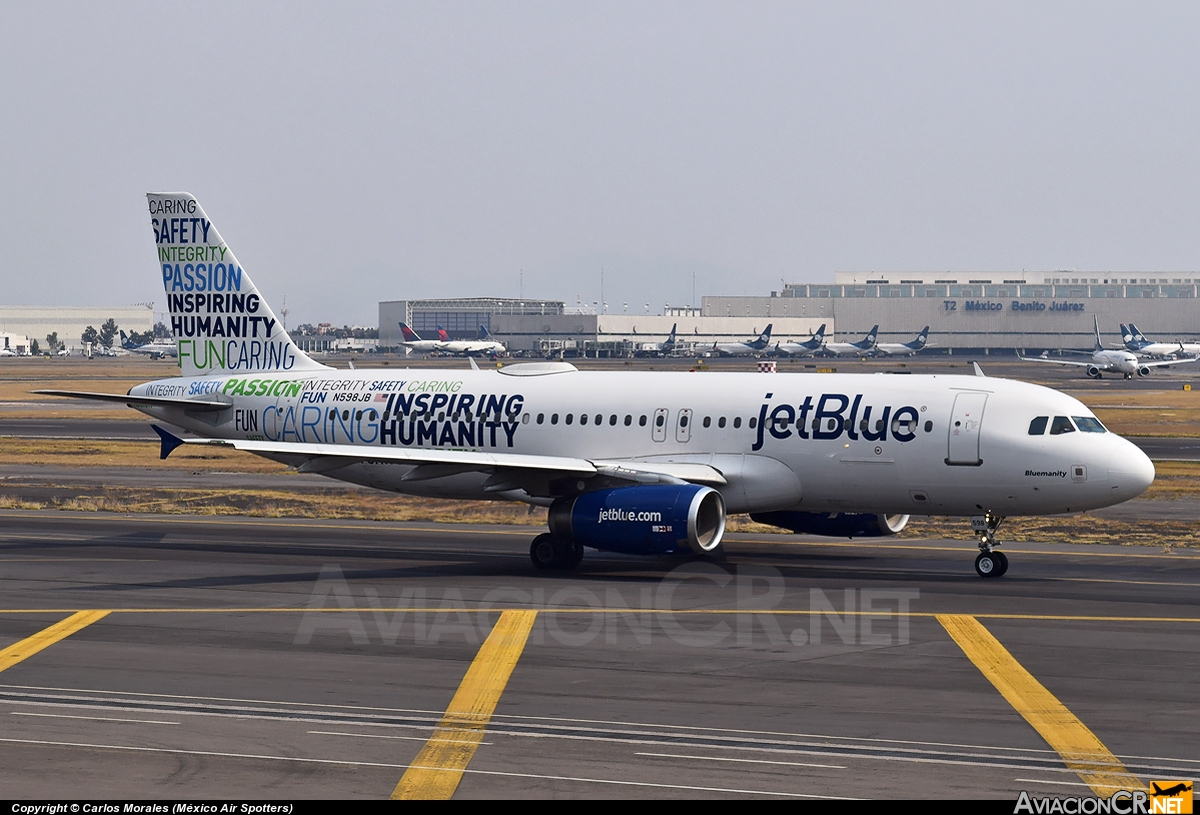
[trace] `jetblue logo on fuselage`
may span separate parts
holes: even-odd
[[[756,439],[752,447],[754,451],[761,450],[768,439],[783,440],[791,438],[819,440],[835,440],[845,435],[849,440],[886,441],[889,436],[899,442],[909,442],[915,438],[919,415],[918,408],[911,406],[894,407],[864,404],[864,395],[823,394],[818,397],[808,396],[797,406],[790,403],[772,404],[773,394],[767,393],[759,412],[756,431]]]

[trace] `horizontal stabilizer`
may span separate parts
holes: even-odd
[[[110,402],[132,406],[137,405],[180,407],[190,410],[205,412],[224,410],[232,407],[231,403],[213,400],[179,398],[173,397],[137,396],[126,394],[116,394],[42,389],[31,391],[31,393]]]

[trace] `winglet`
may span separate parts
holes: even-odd
[[[974,367],[975,375],[978,377],[984,377],[986,376],[982,370],[978,363],[973,361],[972,364]]]
[[[177,448],[185,443],[183,439],[156,425],[151,424],[151,428],[157,433],[161,440],[160,459],[165,459]]]
[[[470,364],[472,370],[476,371],[481,370],[473,357],[468,356],[468,360]]]

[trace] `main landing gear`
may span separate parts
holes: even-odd
[[[995,532],[1004,519],[989,511],[983,516],[971,517],[972,526],[979,540],[980,553],[975,560],[975,570],[980,577],[989,578],[1004,576],[1008,569],[1008,559],[1003,553],[994,549],[999,545],[995,538]]]
[[[583,545],[576,542],[558,538],[549,533],[544,533],[537,536],[531,543],[530,552],[531,559],[536,568],[540,570],[561,570],[566,571],[573,570],[582,561],[584,554]]]

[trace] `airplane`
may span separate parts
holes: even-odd
[[[762,333],[756,339],[743,342],[729,343],[721,343],[715,342],[711,350],[722,356],[728,356],[761,355],[768,347],[773,324],[768,324]]]
[[[444,343],[448,340],[448,336],[444,330],[439,329],[440,340],[424,340],[404,322],[398,322],[401,330],[403,339],[401,345],[408,351],[415,351],[421,353],[426,353],[440,351]]]
[[[996,578],[1009,569],[996,534],[1005,517],[1073,513],[1117,504],[1141,494],[1154,481],[1154,465],[1138,447],[1111,432],[1077,399],[1043,386],[977,374],[889,376],[844,373],[815,376],[742,372],[580,371],[567,362],[523,362],[496,369],[336,370],[311,359],[297,346],[193,196],[187,193],[149,193],[147,201],[160,258],[172,258],[180,247],[213,249],[202,262],[159,262],[180,363],[180,375],[135,385],[124,394],[51,390],[36,393],[128,405],[157,420],[161,459],[184,444],[225,446],[338,480],[399,493],[454,499],[510,500],[548,507],[548,530],[532,540],[529,555],[536,569],[568,570],[579,566],[586,548],[635,556],[720,554],[729,514],[739,514],[798,533],[851,537],[887,537],[903,530],[911,515],[970,516],[979,549],[974,568],[981,577]],[[158,423],[198,435],[186,440]]]
[[[8,348],[0,348],[0,357],[15,357],[19,355]]]
[[[505,346],[492,338],[486,326],[480,325],[480,339],[474,340],[447,340],[442,342],[438,351],[454,355],[484,355],[497,356],[505,354],[507,350]],[[439,328],[439,334],[445,335],[445,331]]]
[[[1141,356],[1153,356],[1157,357],[1174,356],[1200,356],[1200,343],[1188,343],[1178,342],[1170,343],[1149,341],[1133,323],[1128,325],[1120,324],[1124,348]]]
[[[856,356],[864,356],[868,354],[875,348],[878,329],[876,324],[861,341],[853,343],[845,342],[826,342],[817,353],[821,355],[832,356],[841,356],[845,355]]]
[[[1164,789],[1160,787],[1157,783],[1152,782],[1152,792],[1149,794],[1154,797],[1173,797],[1185,792],[1189,792],[1193,790],[1193,785],[1185,782],[1181,782]]]
[[[1125,379],[1132,379],[1135,374],[1140,378],[1149,375],[1151,368],[1196,362],[1200,359],[1195,357],[1181,360],[1173,359],[1150,362],[1142,360],[1134,353],[1127,350],[1105,349],[1101,340],[1098,325],[1098,318],[1094,315],[1095,343],[1091,361],[1056,360],[1045,357],[1026,357],[1018,353],[1019,360],[1030,362],[1038,362],[1085,367],[1087,375],[1092,378],[1100,379],[1105,371],[1121,373]]]
[[[677,323],[674,323],[667,339],[661,343],[645,343],[640,346],[636,356],[646,357],[650,356],[659,357],[665,357],[670,356],[675,352],[677,344],[676,335]]]
[[[121,348],[129,352],[148,355],[153,359],[159,359],[165,356],[177,357],[177,348],[173,340],[157,339],[150,343],[136,344],[130,342],[125,332],[120,330]]]
[[[875,355],[888,356],[907,356],[914,355],[926,347],[929,329],[927,325],[911,343],[876,343],[871,353]]]
[[[801,342],[789,342],[777,343],[775,351],[777,354],[798,357],[808,356],[818,351],[824,344],[824,335],[826,324],[821,324],[817,331],[811,335],[809,340]]]

